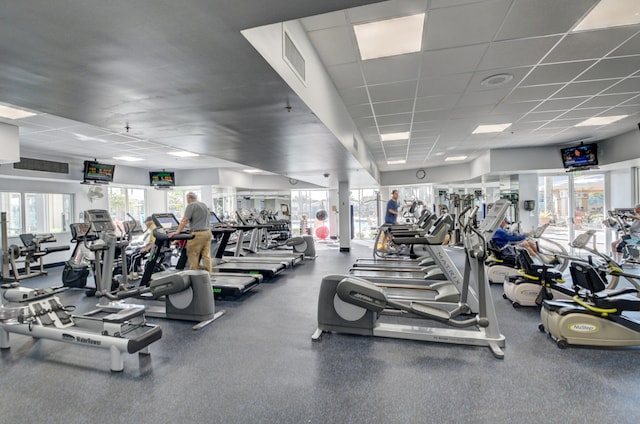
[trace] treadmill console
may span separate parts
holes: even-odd
[[[87,240],[88,241],[92,241],[97,239],[98,237],[97,233],[91,228],[91,224],[87,223],[72,223],[70,225],[71,237],[72,235],[71,241],[74,242]]]
[[[85,223],[91,224],[93,228],[96,232],[115,232],[116,229],[114,224],[108,211],[106,210],[101,210],[96,209],[92,210],[86,210],[84,213],[84,217]]]
[[[168,230],[171,229],[175,229],[179,226],[179,222],[175,216],[171,213],[164,213],[162,214],[152,214],[152,218],[156,227]]]

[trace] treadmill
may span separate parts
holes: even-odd
[[[232,226],[238,230],[236,247],[233,251],[234,258],[242,258],[246,257],[250,261],[281,262],[286,263],[287,268],[292,267],[303,261],[304,257],[303,253],[286,252],[288,253],[265,251],[259,251],[258,246],[259,239],[265,230],[273,228],[273,224],[250,224],[244,219],[240,213],[236,212],[239,224]],[[210,218],[212,227],[221,224],[219,219],[214,212],[210,212],[211,216]],[[248,231],[252,232],[247,247],[244,246],[245,234]],[[224,253],[228,254],[229,250]]]
[[[213,291],[215,299],[233,298],[237,298],[249,291],[262,282],[264,277],[258,273],[248,274],[216,272],[210,276]],[[173,214],[151,214],[157,228],[153,231],[156,238],[156,246],[152,249],[141,284],[148,284],[151,278],[151,274],[156,264],[149,265],[150,262],[156,262],[161,260],[163,256],[159,254],[163,246],[171,241],[166,234],[173,231],[178,227],[179,223]],[[175,269],[183,269],[186,263],[186,248],[181,250],[181,256]]]

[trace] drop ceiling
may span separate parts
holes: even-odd
[[[152,0],[92,2],[34,0],[4,3],[0,15],[0,102],[38,112],[37,116],[9,122],[20,126],[21,150],[44,156],[109,159],[115,156],[142,156],[145,160],[132,165],[144,168],[255,168],[323,185],[329,181],[321,176],[328,171],[333,179],[351,179],[352,185],[376,183],[363,167],[241,35],[240,30],[300,18],[307,36],[321,59],[379,169],[389,171],[442,165],[446,156],[467,156],[467,162],[489,149],[552,145],[583,140],[600,140],[635,129],[640,117],[640,25],[574,33],[570,31],[595,4],[596,0],[402,0],[377,3],[369,1],[250,1],[240,2],[193,0],[174,2]],[[425,12],[426,16],[421,52],[365,61],[360,60],[352,24]],[[626,114],[630,117],[604,127],[574,127],[588,117]],[[479,124],[513,123],[504,133],[471,135]],[[410,131],[409,140],[380,142],[380,133]],[[512,79],[499,86],[482,85],[486,78],[505,73]],[[180,149],[201,154],[198,158],[177,159],[165,153]],[[403,165],[387,165],[388,160],[406,159]]]

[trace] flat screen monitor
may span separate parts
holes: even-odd
[[[108,183],[113,181],[115,165],[106,164],[102,164],[95,161],[84,161],[84,180],[85,182],[89,181],[94,182]]]
[[[165,214],[153,214],[152,216],[155,225],[161,228],[168,229],[176,228],[179,226],[179,222],[175,216],[170,213]]]
[[[560,149],[564,168],[569,169],[592,167],[598,165],[597,150],[597,144],[593,143],[594,144],[582,144],[578,146]]]
[[[222,223],[218,216],[212,211],[210,211],[210,225],[213,226],[218,226],[222,224]]]
[[[175,187],[175,173],[172,171],[150,171],[149,174],[150,181],[150,185],[154,187]]]

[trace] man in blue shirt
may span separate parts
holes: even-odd
[[[385,224],[397,224],[398,208],[398,204],[397,200],[399,195],[397,190],[393,190],[391,194],[391,199],[387,203],[385,217]]]
[[[509,223],[506,218],[501,222],[500,226],[493,235],[492,239],[499,248],[502,249],[509,244],[519,242],[518,244],[529,252],[532,257],[534,257],[538,254],[535,242],[527,240],[528,234],[517,234],[506,230],[505,228]]]

